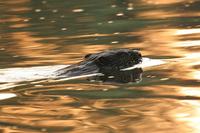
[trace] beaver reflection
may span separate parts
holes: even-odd
[[[92,80],[105,82],[109,82],[124,83],[136,82],[140,82],[142,79],[142,74],[143,70],[140,68],[135,68],[135,69],[127,71],[111,70],[100,70],[100,74],[101,73],[105,74],[102,76],[95,76],[88,79],[88,80],[92,81]]]

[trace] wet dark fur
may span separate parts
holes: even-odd
[[[66,77],[77,76],[88,74],[97,73],[97,72],[105,74],[113,71],[119,71],[124,68],[130,67],[141,62],[142,62],[142,57],[140,53],[136,50],[128,49],[118,49],[116,50],[110,50],[94,54],[89,54],[85,56],[84,60],[79,63],[71,65],[71,66],[61,69],[56,72],[57,74],[57,75]]]

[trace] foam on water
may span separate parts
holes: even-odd
[[[50,78],[54,78],[56,76],[53,73],[57,70],[66,67],[70,65],[53,65],[51,66],[46,66],[34,67],[14,68],[0,69],[0,83],[5,82],[15,82],[30,81],[34,80]]]
[[[122,69],[122,71],[135,69],[136,68],[147,68],[148,67],[160,65],[166,63],[165,61],[157,59],[143,58],[142,61],[142,63],[138,64],[128,68]]]

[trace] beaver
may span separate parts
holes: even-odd
[[[84,75],[96,73],[101,73],[107,75],[113,71],[119,71],[122,69],[130,67],[134,65],[142,62],[142,57],[141,53],[137,50],[131,49],[112,49],[114,50],[109,50],[98,53],[92,54],[87,54],[84,58],[84,60],[80,62],[58,70],[56,72],[57,76],[66,77],[70,77]]]

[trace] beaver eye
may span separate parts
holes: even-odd
[[[141,53],[138,52],[138,56],[141,57],[142,57]]]
[[[84,59],[85,57],[85,59],[89,58],[92,54],[86,54],[88,55],[85,55]]]

